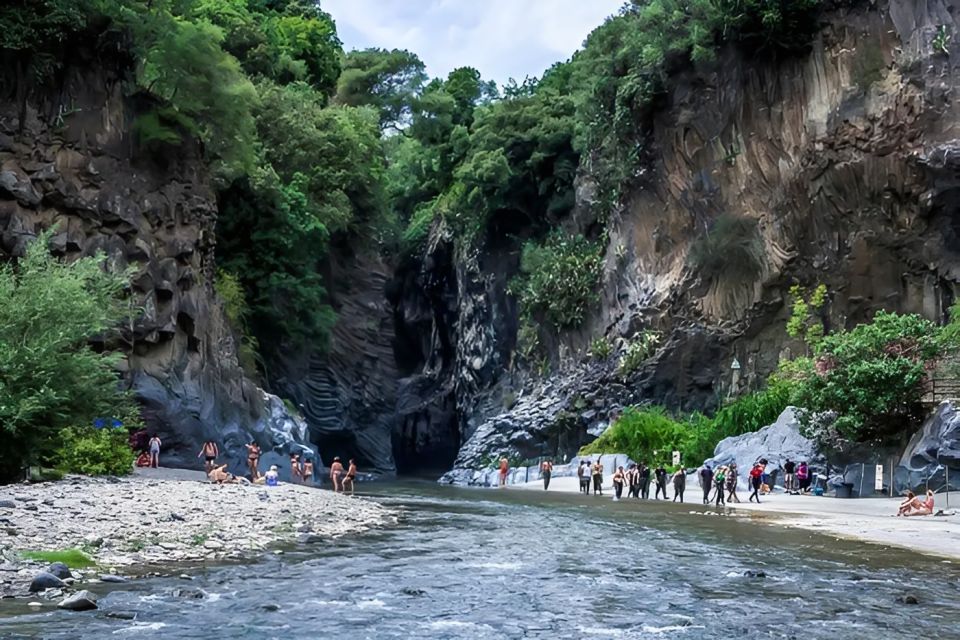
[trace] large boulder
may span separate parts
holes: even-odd
[[[48,589],[63,588],[67,586],[61,579],[50,573],[44,571],[36,575],[30,583],[29,590],[32,593],[40,592]]]
[[[957,469],[960,465],[960,413],[955,403],[950,400],[941,403],[916,434],[911,438],[902,455],[899,464],[898,475],[904,476],[899,479],[907,486],[913,488],[925,486],[927,482],[938,485],[943,482],[945,466]]]
[[[797,462],[806,461],[816,467],[821,461],[812,441],[800,434],[795,407],[787,407],[773,424],[766,426],[755,432],[727,438],[719,442],[715,449],[713,457],[704,462],[714,468],[735,462],[738,467],[738,474],[745,482],[752,466],[760,457],[768,460],[768,472],[773,473],[788,459]]]
[[[69,567],[64,562],[54,562],[47,568],[46,572],[62,580],[72,577]]]

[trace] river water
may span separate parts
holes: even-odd
[[[722,516],[698,505],[653,504],[527,491],[463,490],[414,483],[374,488],[375,498],[401,511],[400,523],[389,528],[272,555],[255,564],[212,567],[193,572],[194,579],[160,578],[135,581],[102,597],[98,612],[80,614],[47,610],[38,614],[24,613],[23,605],[0,605],[0,639],[134,638],[301,639],[348,637],[353,639],[514,638],[760,638],[833,639],[960,638],[960,564],[882,547],[848,542],[762,524],[755,516]],[[909,594],[918,598],[919,605],[901,605],[897,599]],[[137,616],[134,620],[112,618],[117,614]]]

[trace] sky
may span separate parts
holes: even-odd
[[[371,47],[406,49],[418,55],[425,62],[430,77],[443,77],[454,68],[467,65],[477,68],[484,79],[492,79],[502,85],[511,77],[521,82],[525,76],[538,76],[555,62],[566,60],[580,47],[586,36],[608,16],[618,11],[624,0],[320,0],[321,8],[333,16],[345,50]]]

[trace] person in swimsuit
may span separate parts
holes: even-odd
[[[258,468],[258,464],[261,453],[261,448],[257,443],[253,442],[245,445],[248,451],[248,467],[250,471],[252,481],[256,481],[260,476]]]
[[[594,495],[602,495],[603,472],[604,468],[599,459],[594,464],[591,471],[592,473]]]
[[[301,482],[302,475],[301,472],[299,456],[298,454],[291,454],[290,461],[292,482]]]
[[[150,453],[150,466],[153,468],[158,468],[159,464],[159,456],[161,445],[161,441],[158,436],[154,435],[150,439],[148,444]]]
[[[333,463],[330,468],[330,475],[333,486],[335,492],[338,492],[342,490],[341,481],[341,477],[343,473],[343,467],[339,457],[335,457]]]
[[[502,457],[499,462],[498,481],[498,486],[503,489],[506,485],[506,482],[509,470],[509,463],[506,457]]]
[[[683,495],[685,490],[686,476],[685,469],[681,466],[673,475],[672,478],[674,489],[674,494],[673,501],[676,502],[678,498],[681,503],[683,503]]]
[[[738,478],[738,472],[736,463],[731,463],[728,470],[726,480],[726,488],[728,493],[727,498],[727,502],[741,503],[736,493]]]
[[[914,492],[908,490],[906,494],[905,500],[900,503],[898,510],[897,516],[901,516],[914,507],[919,501],[915,496]]]
[[[345,493],[349,486],[350,496],[354,495],[354,486],[357,473],[357,468],[354,459],[350,459],[347,471],[343,481],[342,489]]]
[[[910,504],[911,508],[902,514],[906,517],[913,516],[931,515],[934,511],[934,492],[931,490],[927,490],[926,495],[926,500],[920,502],[918,498],[914,498],[914,501]]]
[[[278,486],[279,482],[278,473],[278,467],[273,464],[265,475],[265,482],[266,486]]]
[[[543,480],[544,484],[544,490],[547,490],[549,486],[551,478],[553,466],[552,462],[548,459],[541,463],[541,476]]]
[[[314,466],[312,460],[309,458],[305,458],[303,462],[302,473],[302,480],[305,485],[312,486],[314,478]]]
[[[615,492],[614,500],[618,500],[622,497],[622,493],[626,478],[622,465],[613,473],[612,480]]]
[[[216,484],[235,483],[238,481],[233,474],[226,472],[227,464],[222,465],[213,467],[207,475],[210,480]]]
[[[205,457],[205,471],[209,474],[211,470],[215,468],[215,462],[219,454],[219,449],[216,442],[208,440],[204,443],[200,453],[199,453],[197,457]]]

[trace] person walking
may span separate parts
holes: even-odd
[[[640,471],[640,484],[642,499],[649,499],[649,488],[651,477],[651,469],[643,462],[641,462]]]
[[[725,486],[727,466],[720,466],[716,471],[713,481],[715,488],[715,502],[716,506],[724,505],[724,497],[726,489]]]
[[[667,479],[668,475],[662,464],[659,464],[654,473],[656,485],[655,495],[655,499],[658,499],[662,491],[663,499],[668,499],[667,494]]]
[[[705,505],[709,504],[710,498],[710,493],[713,481],[713,471],[710,466],[705,464],[699,473],[699,477],[700,485],[703,491],[703,504]]]
[[[686,473],[684,468],[682,465],[673,475],[674,496],[673,500],[675,503],[679,497],[680,504],[684,502],[683,497],[685,489],[686,479]]]
[[[333,486],[335,492],[339,492],[342,490],[341,479],[344,469],[339,457],[337,455],[331,465],[330,470],[330,475]]]
[[[150,468],[159,468],[159,456],[161,445],[162,444],[160,439],[157,435],[153,435],[150,439],[148,444],[150,455]]]
[[[627,473],[628,497],[639,498],[640,488],[640,477],[639,470],[636,464],[634,463],[629,466]]]
[[[217,443],[211,440],[209,440],[204,443],[200,452],[197,457],[204,457],[205,461],[205,471],[208,475],[216,466],[215,462],[219,454],[219,449]]]
[[[759,492],[762,482],[763,468],[759,463],[755,463],[749,474],[751,486],[753,490],[748,501],[753,502],[755,498],[757,503],[760,504],[759,496]]]
[[[553,466],[552,462],[548,459],[541,462],[541,477],[543,481],[544,485],[544,491],[548,490],[551,478]]]
[[[594,495],[602,495],[603,470],[604,468],[599,458],[592,467],[592,474]]]
[[[342,490],[345,493],[349,487],[350,495],[354,496],[354,488],[357,472],[357,467],[354,459],[349,459],[348,468],[343,479]]]
[[[736,463],[731,463],[727,472],[726,487],[728,493],[727,498],[727,503],[741,503],[736,493],[738,481],[738,469]]]
[[[612,481],[615,493],[614,500],[619,501],[622,496],[622,493],[625,481],[625,475],[623,467],[619,466],[612,476]]]
[[[591,465],[589,460],[581,460],[580,466],[578,468],[577,473],[580,485],[580,491],[586,495],[589,495],[590,491],[591,475]]]

